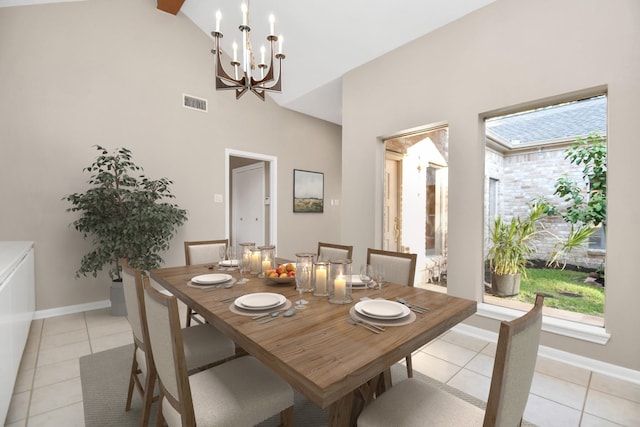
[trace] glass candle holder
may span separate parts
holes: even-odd
[[[327,296],[328,294],[329,262],[316,262],[314,265],[313,271],[314,295],[319,296]]]
[[[330,261],[329,270],[328,288],[329,302],[339,304],[347,304],[352,302],[352,286],[351,279],[352,261],[348,259],[337,259]]]
[[[250,273],[253,274],[259,274],[261,271],[261,252],[259,248],[252,248],[250,254]]]
[[[298,274],[298,270],[305,269],[309,273],[304,277],[308,278],[303,283],[299,283],[304,292],[313,292],[314,288],[313,273],[313,267],[315,259],[315,253],[297,253],[296,256],[297,259],[296,264],[296,274]]]
[[[237,257],[238,255],[240,265],[239,266],[242,270],[243,273],[251,270],[251,252],[255,247],[255,243],[249,242],[244,243],[240,243],[238,252]]]
[[[275,269],[275,246],[260,246],[259,249],[261,254],[260,259],[261,260],[260,267],[260,273],[259,277],[266,277],[266,272],[271,269]]]

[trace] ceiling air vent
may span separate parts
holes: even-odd
[[[183,94],[183,106],[186,108],[198,110],[200,111],[207,112],[207,100],[205,99],[195,97],[187,94]]]

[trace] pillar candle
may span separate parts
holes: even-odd
[[[270,267],[271,269],[271,261],[269,260],[266,260],[262,261],[262,272],[265,273]]]
[[[343,275],[339,275],[334,281],[334,299],[339,301],[343,301],[345,299],[346,295],[346,281]]]
[[[327,272],[325,268],[317,268],[316,271],[316,292],[322,294],[326,293],[327,279]]]
[[[256,272],[258,272],[260,267],[260,254],[257,252],[251,254],[251,271]]]

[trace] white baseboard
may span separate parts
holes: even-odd
[[[41,319],[87,311],[111,307],[110,300],[103,300],[94,302],[54,308],[53,309],[41,310],[34,312],[34,319]]]
[[[622,380],[640,385],[640,371],[634,370],[578,355],[553,348],[545,346],[540,346],[537,355],[595,372]],[[487,341],[497,343],[498,334],[484,329],[464,324],[458,324],[452,329],[458,332]]]

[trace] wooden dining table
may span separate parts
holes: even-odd
[[[153,279],[201,315],[211,324],[235,341],[237,345],[269,367],[301,393],[321,408],[329,407],[328,426],[353,426],[357,415],[375,393],[381,393],[391,385],[390,367],[476,312],[475,301],[423,289],[385,283],[381,289],[352,290],[353,302],[349,304],[336,304],[328,302],[327,297],[315,296],[311,293],[302,294],[308,302],[304,310],[297,310],[293,317],[280,316],[269,323],[261,324],[250,317],[232,312],[233,301],[227,299],[259,292],[270,292],[283,295],[294,304],[299,297],[294,284],[277,284],[253,275],[248,283],[235,285],[230,288],[195,287],[189,284],[191,278],[201,274],[224,273],[238,278],[237,271],[213,271],[205,265],[192,265],[151,270],[150,274]],[[393,299],[400,296],[411,303],[430,308],[424,313],[416,313],[416,321],[403,326],[386,326],[384,332],[378,334],[348,322],[350,309],[363,297]]]

